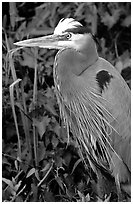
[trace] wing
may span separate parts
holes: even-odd
[[[110,112],[114,119],[111,123],[113,127],[117,132],[113,131],[111,135],[112,143],[113,147],[115,150],[121,157],[130,170],[131,169],[130,164],[131,166],[131,113],[131,97],[130,90],[125,81],[122,77],[117,71],[110,63],[105,60],[101,58],[99,58],[95,65],[96,81],[98,92],[102,97],[105,101],[105,105],[109,112]],[[116,133],[118,132],[119,134]]]

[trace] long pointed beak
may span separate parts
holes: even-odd
[[[38,47],[42,48],[57,49],[61,49],[61,48],[58,43],[60,41],[64,40],[64,36],[62,35],[63,36],[59,35],[53,35],[55,34],[51,35],[50,35],[42,37],[30,39],[22,41],[21,41],[14,43],[15,45],[25,47]]]

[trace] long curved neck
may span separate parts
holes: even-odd
[[[91,41],[93,42],[89,43],[89,48],[86,44],[86,48],[85,46],[84,49],[80,50],[80,52],[78,54],[77,64],[77,68],[74,73],[77,75],[79,75],[83,73],[83,72],[97,61],[98,57],[97,49],[95,44],[93,40]]]
[[[79,57],[79,62],[80,64],[80,60],[81,60],[82,64],[84,60],[84,64],[85,62],[88,68],[90,68],[88,67],[92,65],[97,61],[98,57],[97,48],[95,42],[91,36],[86,36],[85,40],[83,41],[81,46],[80,47],[79,53],[81,57]],[[82,70],[82,71],[83,72],[85,70]],[[85,67],[83,68],[82,69],[86,68]],[[82,67],[82,65],[80,66]],[[82,61],[81,59],[82,58]]]
[[[96,46],[94,41],[92,40],[94,39],[89,39],[86,44],[81,44],[84,45],[79,47],[82,48],[78,51],[72,48],[67,48],[63,50],[61,50],[57,53],[54,66],[54,73],[55,85],[57,89],[58,87],[60,91],[66,95],[66,93],[72,93],[74,90],[74,84],[77,77],[82,75],[82,73],[97,61],[98,57]]]
[[[61,78],[69,77],[70,77],[70,79],[73,74],[78,76],[82,74],[83,72],[97,61],[98,57],[97,49],[95,43],[93,39],[89,37],[89,39],[81,42],[83,43],[80,45],[80,49],[78,49],[78,51],[72,48],[67,48],[63,50],[59,51],[56,57],[56,61],[58,65],[57,68],[58,74],[59,74]]]

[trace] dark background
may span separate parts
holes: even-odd
[[[2,144],[3,150],[3,201],[30,202],[43,201],[103,201],[101,194],[98,189],[103,188],[109,189],[108,196],[111,191],[111,196],[106,198],[107,201],[117,201],[117,194],[114,185],[114,181],[111,180],[110,186],[97,186],[97,182],[94,174],[86,170],[78,155],[78,151],[72,137],[68,146],[66,131],[62,126],[59,114],[58,106],[54,92],[53,74],[53,68],[54,58],[57,52],[53,50],[26,48],[17,51],[13,43],[24,39],[41,36],[53,33],[54,29],[61,18],[72,17],[91,29],[93,34],[96,36],[99,42],[98,51],[100,56],[111,62],[122,75],[130,88],[131,80],[131,62],[130,58],[131,22],[131,17],[130,10],[132,5],[128,2],[122,3],[108,2],[104,3],[76,2],[27,3],[23,2],[3,2],[2,7],[3,26],[2,30],[3,56],[2,54],[3,72],[2,82],[3,88],[2,99],[3,109],[2,115],[3,135]],[[22,81],[10,87],[19,77]],[[37,68],[37,79],[35,79],[34,69]],[[15,130],[17,125],[19,133]],[[15,111],[13,116],[12,107]],[[17,120],[14,122],[15,116]]]

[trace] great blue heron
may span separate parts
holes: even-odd
[[[124,80],[115,68],[106,60],[98,56],[95,40],[89,29],[84,28],[81,23],[71,18],[61,19],[54,31],[54,34],[42,37],[21,41],[14,44],[20,46],[33,47],[37,46],[41,48],[58,49],[59,51],[56,56],[54,64],[54,80],[56,93],[62,119],[67,128],[68,136],[69,138],[69,132],[71,131],[77,142],[81,153],[81,157],[85,158],[84,161],[89,161],[89,163],[95,172],[97,168],[96,166],[102,167],[112,174],[118,186],[120,184],[130,183],[131,166],[130,137],[131,139],[130,122],[130,90]]]

